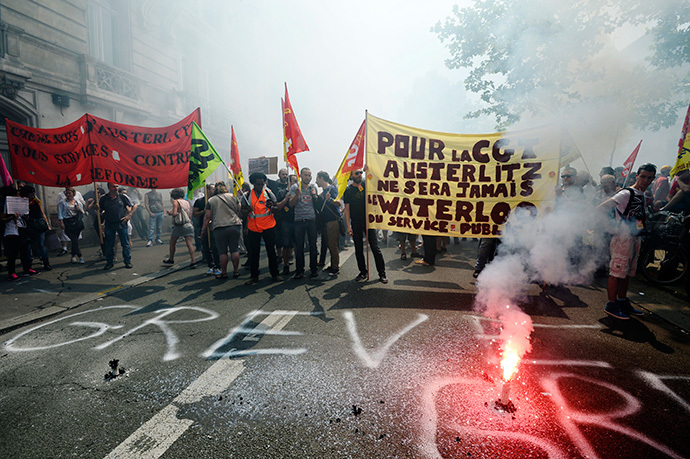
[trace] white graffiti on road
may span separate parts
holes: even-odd
[[[359,336],[354,318],[353,313],[348,311],[343,313],[347,326],[348,331],[353,342],[353,350],[366,367],[371,368],[377,368],[381,363],[391,346],[405,334],[428,319],[428,315],[418,314],[416,320],[406,326],[401,330],[389,337],[383,345],[377,350],[370,353],[364,347]]]

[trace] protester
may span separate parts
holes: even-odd
[[[136,209],[132,215],[131,224],[133,229],[143,242],[148,240],[148,226],[145,217],[144,210],[144,206],[140,205],[142,200],[140,191],[136,188],[130,186],[127,190],[127,194],[131,201],[136,207]]]
[[[84,264],[84,260],[82,253],[79,247],[79,238],[84,228],[83,215],[84,217],[84,209],[81,203],[75,199],[76,192],[73,188],[69,187],[65,189],[65,198],[58,204],[58,218],[60,221],[61,227],[71,241],[71,262]]]
[[[301,169],[300,173],[301,185],[297,184],[293,185],[288,193],[290,206],[295,208],[294,219],[295,249],[296,270],[293,279],[300,279],[304,277],[305,270],[304,249],[306,236],[309,245],[310,269],[310,277],[314,278],[318,276],[317,257],[318,259],[317,244],[316,207],[318,207],[318,199],[316,187],[310,183],[312,177],[311,170],[305,167]]]
[[[359,170],[351,172],[352,183],[347,187],[343,196],[343,200],[345,204],[345,221],[347,226],[348,234],[352,237],[354,244],[359,273],[354,281],[362,281],[366,280],[368,276],[366,263],[364,253],[364,240],[366,228],[366,197],[365,184],[363,181],[363,170]],[[373,254],[380,281],[385,284],[388,283],[385,270],[385,264],[378,242],[375,229],[368,229],[368,236],[369,245]]]
[[[435,264],[435,260],[436,256],[439,251],[438,240],[439,236],[427,235],[422,235],[423,242],[423,246],[424,254],[422,259],[416,261],[416,265],[417,264],[424,266],[432,266]]]
[[[557,189],[556,194],[560,202],[582,199],[583,195],[582,188],[577,185],[577,169],[570,167],[564,167],[561,173],[561,187]]]
[[[636,267],[640,249],[641,240],[640,231],[644,227],[645,217],[645,206],[644,193],[654,179],[657,168],[652,164],[643,164],[638,170],[635,183],[631,188],[623,189],[597,207],[601,212],[615,209],[618,224],[612,238],[610,246],[611,258],[609,276],[607,287],[608,301],[604,309],[607,314],[619,319],[629,319],[631,315],[643,315],[643,312],[633,308],[627,296],[627,292],[630,278],[636,274]]]
[[[67,243],[71,241],[67,236],[63,230],[58,235],[58,239],[61,244],[61,250],[57,254],[57,256],[62,256],[68,252]],[[81,203],[83,208],[86,208],[86,203],[82,195],[78,190],[75,194],[75,199]],[[58,194],[57,198],[56,207],[59,206],[60,201],[65,198],[65,194],[64,190]]]
[[[478,277],[484,269],[486,265],[492,261],[496,253],[497,248],[500,243],[500,238],[494,237],[487,237],[485,238],[481,238],[478,249],[478,255],[475,264],[475,269],[473,273],[474,278]]]
[[[237,278],[240,274],[238,270],[240,257],[238,244],[242,231],[241,206],[239,199],[228,192],[225,182],[218,182],[215,186],[215,195],[208,200],[202,230],[202,238],[205,238],[210,223],[212,225],[215,241],[219,256],[220,266],[220,273],[214,276],[218,279],[227,279],[228,251],[232,260],[233,266],[233,277]]]
[[[215,184],[207,184],[205,189],[207,194],[200,195],[194,202],[192,210],[193,223],[195,227],[195,234],[197,226],[199,229],[199,237],[201,245],[201,249],[203,256],[208,268],[206,274],[217,276],[221,274],[219,253],[216,245],[213,226],[209,226],[205,237],[200,234],[202,229],[206,212],[207,200],[215,194]]]
[[[16,260],[19,255],[23,269],[24,275],[34,275],[39,273],[32,268],[30,253],[30,239],[25,219],[29,216],[16,213],[8,213],[6,198],[11,196],[16,197],[18,192],[14,187],[8,186],[2,189],[3,209],[2,222],[4,224],[3,239],[3,244],[7,260],[8,280],[15,281],[20,278],[16,273]]]
[[[85,206],[85,211],[90,215],[91,223],[100,244],[100,254],[101,259],[105,259],[105,239],[103,233],[103,224],[101,219],[99,219],[97,202],[101,197],[105,195],[105,190],[99,186],[95,193],[92,189],[83,196],[86,201]],[[96,192],[98,193],[98,198],[95,198]]]
[[[275,221],[273,213],[281,210],[281,203],[276,204],[276,196],[264,187],[267,180],[266,175],[260,172],[255,172],[250,175],[249,180],[254,189],[244,195],[242,202],[250,205],[241,207],[242,214],[247,218],[247,238],[246,242],[249,256],[251,278],[244,285],[256,284],[259,280],[259,261],[261,241],[263,239],[268,259],[270,273],[274,281],[282,281],[278,269],[278,262],[275,250]]]
[[[334,199],[338,194],[338,188],[333,185],[328,173],[324,171],[317,172],[316,184],[322,188],[321,200],[322,232],[321,254],[320,255],[322,265],[325,261],[325,252],[327,247],[330,254],[331,264],[325,271],[331,276],[337,276],[339,272],[339,249],[338,245],[340,232],[340,208]]]
[[[122,254],[125,268],[131,269],[133,266],[131,262],[131,249],[128,231],[128,223],[135,209],[135,205],[131,202],[126,194],[119,193],[117,184],[112,183],[108,183],[108,193],[101,197],[97,208],[103,212],[105,224],[104,235],[105,252],[106,264],[103,269],[106,270],[110,269],[114,266],[115,244],[115,236],[118,235],[122,248]]]
[[[671,166],[665,165],[659,169],[659,175],[652,185],[651,190],[654,207],[657,210],[667,204],[667,197],[670,191],[670,183],[669,179],[671,168]]]
[[[167,211],[168,215],[173,216],[173,227],[169,247],[169,257],[163,260],[163,264],[174,264],[174,257],[178,238],[183,237],[189,252],[191,261],[189,268],[196,268],[194,244],[194,228],[191,221],[192,216],[191,205],[184,198],[186,193],[182,188],[178,188],[171,191],[172,209]]]
[[[46,233],[50,228],[50,223],[43,209],[41,201],[36,197],[35,188],[29,185],[25,185],[19,190],[20,196],[29,198],[29,212],[27,224],[32,245],[39,254],[45,270],[48,271],[52,270],[47,251],[45,247],[45,239]]]
[[[401,232],[397,232],[397,237],[399,245],[401,252],[401,260],[407,260],[406,245],[406,240],[409,244],[411,249],[411,258],[422,258],[422,255],[418,252],[416,244],[417,238],[417,234],[407,233]]]
[[[596,205],[600,204],[610,197],[614,195],[620,188],[617,186],[615,178],[613,175],[606,174],[601,176],[599,188],[595,194],[594,201]]]
[[[157,189],[151,189],[144,197],[144,205],[149,216],[148,235],[147,247],[153,246],[155,237],[155,243],[159,244],[163,244],[162,237],[162,228],[164,219],[164,215],[166,210],[162,195]]]
[[[269,180],[269,187],[276,197],[278,203],[285,201],[282,209],[274,214],[276,222],[276,249],[282,257],[283,265],[282,275],[289,275],[290,271],[290,258],[292,249],[294,245],[294,207],[287,204],[288,197],[290,186],[288,173],[287,169],[279,169],[279,181],[273,181]]]

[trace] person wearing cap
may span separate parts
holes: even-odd
[[[267,176],[260,172],[254,172],[249,177],[249,182],[253,185],[253,189],[244,195],[241,201],[241,212],[246,217],[247,225],[247,237],[246,244],[249,255],[250,278],[244,285],[256,284],[259,280],[259,259],[262,239],[263,239],[268,259],[270,273],[274,281],[283,281],[279,274],[275,243],[275,229],[276,223],[273,212],[283,208],[286,200],[277,203],[275,195],[265,187]]]

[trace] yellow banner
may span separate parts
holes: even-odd
[[[550,211],[554,205],[563,130],[559,127],[546,127],[520,131],[473,135],[436,132],[405,126],[368,115],[366,148],[367,168],[367,199],[369,228],[420,234],[471,237],[500,237],[502,226],[511,210],[518,206],[530,208],[538,213]]]
[[[677,157],[676,163],[670,173],[672,177],[690,167],[690,133],[688,133],[685,138],[683,144]]]

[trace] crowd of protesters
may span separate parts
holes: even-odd
[[[318,172],[312,185],[312,170],[303,167],[298,178],[281,168],[277,180],[269,180],[264,173],[252,173],[240,192],[222,182],[206,186],[205,193],[192,202],[187,200],[183,189],[172,190],[169,209],[159,190],[150,190],[142,196],[137,189],[124,189],[109,182],[107,191],[100,188],[83,195],[69,186],[58,195],[57,212],[60,228],[61,255],[68,253],[69,243],[72,263],[85,263],[79,243],[87,218],[102,240],[100,256],[105,260],[104,270],[112,269],[116,260],[116,246],[119,239],[125,268],[132,268],[131,237],[134,231],[149,247],[162,243],[163,219],[167,213],[173,220],[168,257],[161,263],[174,265],[177,240],[183,237],[190,257],[190,269],[198,266],[195,252],[201,251],[208,270],[206,274],[225,279],[240,276],[241,255],[248,255],[242,266],[249,269],[248,285],[259,283],[259,263],[262,246],[266,253],[271,280],[278,281],[291,274],[294,280],[319,276],[320,268],[331,278],[340,274],[340,252],[344,237],[352,237],[358,270],[355,281],[363,281],[369,278],[365,254],[365,240],[369,243],[379,281],[387,284],[386,269],[376,230],[366,228],[365,184],[363,170],[353,172],[341,201],[336,201],[339,192],[326,172]],[[661,166],[657,177],[655,165],[646,164],[623,178],[622,168],[601,168],[598,184],[587,171],[579,171],[569,166],[562,168],[557,193],[557,205],[565,205],[574,200],[586,201],[604,211],[616,211],[624,218],[643,218],[645,208],[690,213],[690,171],[681,172],[670,180],[670,166]],[[51,225],[32,185],[2,188],[3,205],[2,230],[9,280],[17,280],[16,259],[20,258],[23,274],[30,276],[39,273],[33,266],[34,258],[39,258],[45,270],[52,269],[45,245],[45,235]],[[611,253],[608,287],[610,297],[605,309],[608,314],[620,319],[642,313],[632,307],[626,295],[629,278],[634,275],[640,240],[634,233],[626,239],[614,234],[610,241]],[[398,233],[397,238],[402,260],[407,260],[407,246],[419,265],[433,266],[437,255],[446,250],[447,237],[423,236],[421,245],[416,234]],[[490,262],[500,242],[499,238],[485,238],[480,241],[474,277]],[[6,197],[19,196],[28,199],[28,215],[7,212]],[[327,255],[331,265],[325,267]]]

